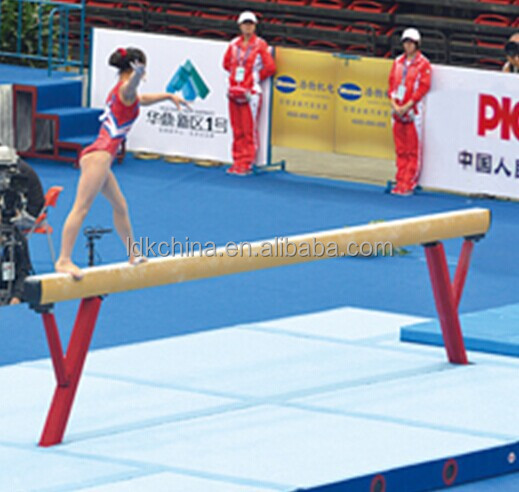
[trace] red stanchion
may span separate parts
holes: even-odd
[[[442,243],[433,243],[435,244],[425,245],[425,250],[434,297],[449,362],[456,364],[468,364],[468,361],[464,344],[458,312],[459,299],[455,297],[454,289],[451,283],[444,248]],[[467,254],[462,252],[462,256],[459,269],[458,282],[456,289],[460,296],[468,267],[469,258]]]
[[[463,244],[454,278],[453,289],[453,294],[456,302],[456,306],[460,307],[459,305],[470,263],[471,256],[474,246],[474,240],[465,240]]]
[[[46,447],[58,444],[62,442],[64,434],[68,421],[92,337],[102,300],[100,297],[96,297],[82,300],[79,308],[66,355],[63,356],[62,347],[54,315],[50,313],[43,313],[43,318],[57,382],[56,388],[39,444],[41,446]]]

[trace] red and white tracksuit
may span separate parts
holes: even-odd
[[[422,133],[424,110],[424,97],[430,89],[431,79],[431,65],[429,61],[421,52],[418,52],[412,60],[407,60],[405,53],[394,60],[389,79],[389,88],[388,93],[390,98],[400,105],[413,101],[411,109],[401,117],[394,113],[392,119],[394,140],[395,142],[397,171],[396,176],[396,189],[400,191],[410,191],[416,187],[421,169]]]
[[[244,171],[249,170],[255,161],[259,143],[258,128],[257,129],[262,100],[260,81],[272,76],[275,72],[275,63],[269,51],[267,43],[263,39],[253,34],[246,46],[241,35],[231,41],[224,57],[223,66],[225,70],[229,72],[229,109],[231,125],[233,130],[233,141],[232,152],[234,169]]]

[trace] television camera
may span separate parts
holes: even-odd
[[[26,211],[27,203],[28,180],[22,173],[18,164],[19,159],[14,149],[0,145],[0,275],[0,305],[7,303],[12,295],[16,275],[17,247],[22,251],[25,247],[23,237],[20,228],[19,218],[31,216]]]

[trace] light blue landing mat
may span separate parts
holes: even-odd
[[[424,320],[415,317],[349,307],[100,350],[91,351],[63,445],[40,450],[36,445],[54,387],[52,368],[48,359],[0,367],[0,392],[4,396],[0,410],[0,491],[130,491],[249,492],[312,490],[359,490],[342,484],[383,473],[389,481],[413,469],[450,458],[483,454],[499,473],[517,470],[517,464],[505,465],[493,455],[519,441],[519,359],[471,353],[472,366],[448,365],[443,349],[399,342],[399,328]],[[420,490],[424,479],[409,482],[409,490]]]

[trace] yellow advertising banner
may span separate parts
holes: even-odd
[[[272,144],[300,149],[350,154],[371,157],[393,159],[394,153],[389,100],[387,96],[387,83],[392,60],[358,57],[352,57],[288,48],[276,48],[277,73],[274,82],[272,122]]]
[[[356,58],[337,58],[339,65],[337,72],[338,76],[336,83],[337,87],[335,132],[335,152],[340,153],[379,158],[392,159],[394,155],[394,147],[391,124],[391,107],[387,94],[388,78],[392,63],[392,60],[362,57]]]
[[[328,152],[333,152],[334,146],[335,104],[335,87],[334,82],[336,78],[337,61],[332,54],[278,47],[276,51],[276,59],[277,71],[274,82],[274,90],[272,124],[272,141],[273,145]]]

